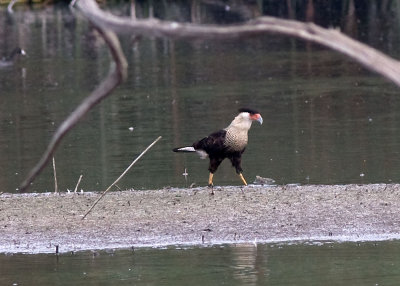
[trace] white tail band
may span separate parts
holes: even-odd
[[[197,151],[192,147],[183,147],[176,150],[180,151],[193,152]]]

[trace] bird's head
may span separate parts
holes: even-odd
[[[258,111],[252,109],[246,108],[242,108],[238,110],[240,111],[239,116],[246,120],[246,119],[252,121],[256,121],[260,123],[261,124],[263,123],[263,119],[261,115]]]

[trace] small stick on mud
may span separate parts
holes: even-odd
[[[146,152],[162,138],[162,136],[160,136],[152,142],[139,156],[135,159],[123,173],[109,186],[95,202],[89,209],[82,218],[82,220],[86,218],[86,217],[90,212],[104,196],[114,185],[118,183],[129,170]]]
[[[52,160],[53,158],[53,171],[54,175],[55,189],[54,193],[58,193],[58,187],[56,173],[55,159],[53,156]]]
[[[79,185],[83,176],[82,174],[81,174],[76,185],[75,190],[74,188],[74,193],[76,193]]]

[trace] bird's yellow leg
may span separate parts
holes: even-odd
[[[211,188],[213,185],[213,173],[210,172],[209,177],[208,184]]]
[[[244,185],[247,186],[247,183],[245,179],[242,174],[241,172],[239,175],[239,176]]]

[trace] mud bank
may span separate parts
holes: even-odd
[[[60,252],[64,252],[96,249],[185,244],[207,244],[253,242],[270,242],[312,240],[346,240],[350,241],[400,239],[400,184],[376,184],[374,185],[345,185],[271,186],[227,187],[215,188],[215,195],[210,195],[209,188],[179,189],[170,189],[139,191],[132,190],[107,194],[86,218],[82,220],[83,215],[98,197],[98,193],[68,194],[1,194],[0,199],[0,253],[54,253],[57,245]]]

